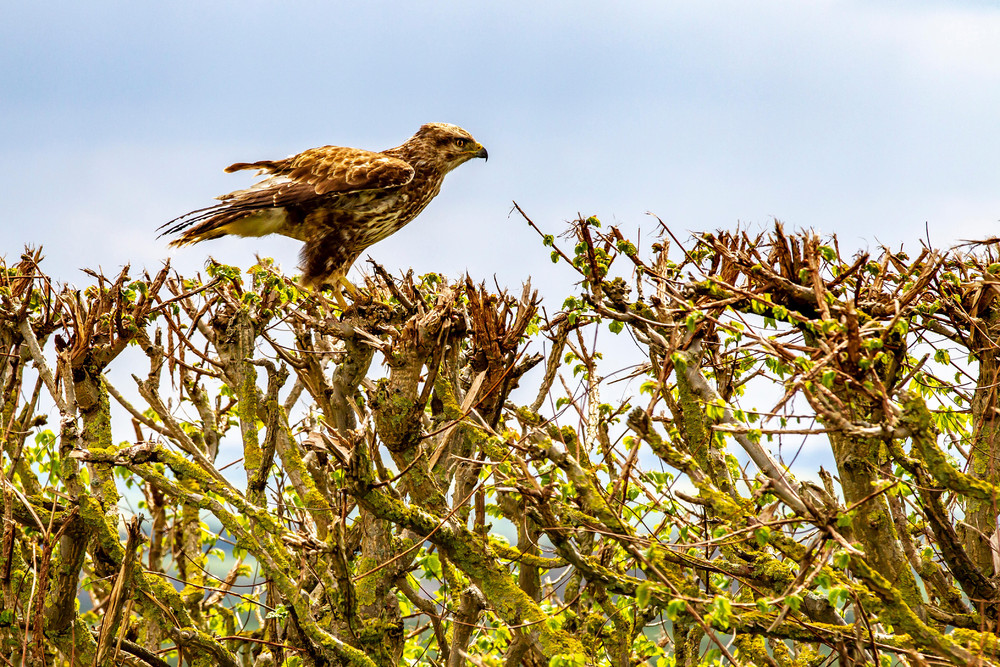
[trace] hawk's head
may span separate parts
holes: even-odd
[[[445,171],[449,171],[473,158],[488,158],[487,150],[466,131],[458,126],[444,123],[429,123],[422,126],[403,146],[418,154],[423,158],[438,164]]]

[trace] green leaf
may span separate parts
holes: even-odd
[[[278,604],[272,611],[267,614],[265,618],[271,619],[272,618],[283,620],[287,618],[289,614],[289,609],[283,604]]]
[[[640,609],[644,609],[650,604],[652,584],[648,581],[644,581],[637,587],[636,596],[636,603]]]
[[[705,316],[700,312],[692,312],[687,316],[685,320],[685,324],[689,332],[693,332],[698,324]]]
[[[715,597],[708,607],[710,611],[708,616],[716,627],[722,630],[728,630],[731,624],[732,612],[731,601],[726,597],[720,595]]]
[[[619,240],[616,244],[617,249],[624,254],[630,257],[637,255],[637,250],[635,246],[630,242],[626,240]]]
[[[648,380],[640,385],[640,394],[646,394],[653,395],[657,391],[659,384],[654,380]]]
[[[439,557],[437,553],[431,553],[418,560],[426,575],[441,579],[443,572]]]
[[[830,589],[827,596],[831,605],[838,607],[846,603],[851,598],[848,589],[843,586],[838,586]]]
[[[686,610],[687,604],[685,600],[674,598],[667,605],[665,612],[668,618],[672,621],[676,621],[679,615]]]

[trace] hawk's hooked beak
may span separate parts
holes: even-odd
[[[486,149],[479,144],[479,150],[473,156],[477,158],[482,158],[488,161],[488,153]]]

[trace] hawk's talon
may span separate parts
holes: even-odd
[[[344,276],[342,275],[337,277],[331,289],[342,311],[345,312],[349,306],[342,293],[346,291],[354,303],[364,296],[359,289]]]

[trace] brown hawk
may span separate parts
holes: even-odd
[[[427,123],[402,145],[380,152],[334,146],[314,148],[282,160],[232,164],[225,172],[253,169],[269,176],[247,189],[222,195],[218,204],[188,213],[161,226],[162,235],[180,233],[169,245],[182,246],[227,235],[260,236],[276,233],[303,241],[302,257],[303,282],[309,286],[335,285],[342,280],[363,249],[393,234],[415,218],[440,191],[445,174],[472,158],[488,158],[487,150],[462,128],[447,123]]]

